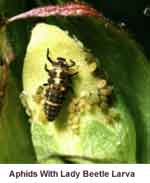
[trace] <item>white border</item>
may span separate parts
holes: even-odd
[[[143,164],[95,164],[97,165],[91,164],[49,164],[51,165],[45,164],[0,164],[0,182],[3,183],[149,183],[150,181],[150,164],[145,165]],[[115,175],[119,172],[133,172],[135,173],[135,177],[128,176],[120,177],[112,177],[112,172],[113,170]],[[26,175],[26,177],[20,177],[16,178],[12,176],[10,178],[9,176],[11,171],[18,175],[21,174],[21,170],[23,175],[27,174]],[[40,171],[44,171],[43,170],[51,172],[49,173],[50,177],[41,177],[40,172]],[[83,171],[84,171],[87,170],[90,175],[90,171],[92,176],[92,173],[94,177],[89,177],[91,176],[85,177],[83,175]],[[68,171],[68,174],[77,175],[75,172],[79,173],[79,177],[77,179],[77,176],[73,177],[66,177],[67,173]],[[108,177],[102,177],[103,173],[101,172],[106,172],[110,173]],[[52,176],[54,171],[59,173],[58,174],[58,178],[57,176]],[[32,172],[32,176],[34,177],[29,177],[29,173],[31,176],[31,170]],[[62,170],[62,175],[65,177],[61,177],[61,172]],[[95,174],[99,177],[95,177],[94,175]]]

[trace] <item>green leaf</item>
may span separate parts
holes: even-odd
[[[0,163],[35,163],[36,159],[34,151],[31,140],[30,127],[28,120],[25,114],[21,104],[19,96],[21,89],[21,71],[22,67],[23,55],[27,42],[27,36],[26,25],[23,23],[14,23],[8,27],[7,34],[8,32],[9,37],[6,43],[8,42],[8,44],[2,44],[2,41],[5,41],[5,38],[3,38],[3,33],[1,32],[1,48],[0,48],[3,52],[1,56],[6,55],[3,59],[7,58],[8,51],[10,50],[9,46],[12,46],[16,57],[15,61],[11,64],[11,68],[9,74],[9,78],[6,84],[6,89],[3,97],[0,102],[2,104],[0,108],[0,144],[1,148],[0,155]],[[12,16],[24,10],[26,6],[26,1],[21,0],[21,1],[16,0],[12,3],[8,0],[2,0],[0,3],[0,11],[2,16],[8,17]],[[2,69],[0,65],[0,81],[2,78]],[[5,48],[2,46],[5,45]]]
[[[137,44],[126,32],[115,27],[108,22],[101,20],[97,20],[90,18],[80,18],[78,19],[70,19],[68,22],[64,20],[64,25],[60,24],[66,29],[70,30],[84,43],[87,48],[91,49],[94,54],[100,59],[104,68],[107,72],[112,81],[117,89],[124,99],[124,102],[127,106],[134,119],[134,124],[136,129],[137,143],[137,161],[143,163],[150,163],[150,140],[149,142],[150,134],[150,122],[149,124],[150,116],[150,99],[149,95],[150,87],[150,65],[147,60],[140,48]]]
[[[150,161],[150,110],[150,99],[149,95],[150,87],[150,65],[147,59],[144,55],[141,48],[137,44],[132,38],[131,36],[122,30],[113,26],[106,21],[101,20],[101,21],[88,18],[79,19],[79,20],[72,19],[60,21],[56,20],[57,25],[61,25],[63,28],[67,29],[77,36],[85,45],[88,48],[92,50],[96,56],[100,59],[103,64],[103,66],[123,97],[125,102],[133,117],[135,122],[134,123],[136,129],[137,157],[137,162],[144,163],[149,163]],[[110,13],[115,12],[114,9],[117,9],[117,12],[122,10],[129,14],[133,14],[133,9],[137,15],[138,8],[133,7],[134,3],[129,7],[128,1],[120,10],[119,1],[112,6],[111,6],[110,2],[107,6],[104,1],[104,3],[97,3],[97,1],[86,1],[89,2],[97,8],[104,8],[109,6],[113,7]],[[140,0],[139,4],[143,2]]]
[[[75,163],[92,162],[114,162],[112,163],[121,162],[131,163],[135,162],[135,132],[131,115],[123,101],[121,96],[114,90],[115,97],[113,105],[106,107],[106,113],[101,106],[102,101],[107,105],[102,98],[100,100],[101,93],[98,94],[98,83],[102,80],[101,76],[95,76],[93,72],[93,68],[96,68],[95,57],[87,51],[81,43],[75,39],[69,37],[67,33],[58,27],[42,23],[37,25],[36,25],[32,32],[32,35],[27,50],[24,63],[23,72],[23,91],[25,108],[29,111],[30,121],[32,121],[32,137],[38,160],[43,162],[46,158],[63,157],[67,160]],[[54,58],[62,57],[68,60],[74,60],[77,66],[77,76],[73,80],[72,87],[75,95],[66,96],[66,101],[62,107],[60,113],[52,123],[45,117],[43,101],[52,101],[44,96],[40,87],[44,88],[43,84],[48,82],[48,75],[44,69],[44,65],[47,64],[49,69],[53,69],[52,64],[48,65],[46,57],[46,51],[49,47],[51,57]],[[105,90],[110,86],[107,83]],[[102,70],[98,63],[97,67]],[[49,87],[49,92],[51,95],[51,91]],[[60,38],[62,39],[56,39],[56,37]]]
[[[21,105],[20,103],[19,94],[18,88],[16,84],[16,81],[10,72],[8,84],[6,90],[5,96],[2,102],[3,106],[0,112],[0,144],[1,148],[0,155],[0,162],[3,163],[34,163],[35,161],[35,156],[31,141],[30,134],[30,130],[28,122]]]

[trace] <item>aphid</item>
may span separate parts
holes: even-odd
[[[45,65],[45,69],[47,73],[48,71],[48,82],[43,86],[48,86],[45,91],[44,111],[47,119],[49,120],[47,121],[52,121],[56,118],[60,111],[64,100],[69,88],[70,88],[71,78],[73,76],[77,74],[77,72],[73,73],[71,72],[70,68],[74,66],[75,64],[75,62],[71,60],[70,59],[70,64],[67,64],[65,59],[61,57],[59,57],[58,56],[57,61],[53,61],[49,56],[49,49],[47,49],[47,58],[50,63],[51,63],[52,67],[50,70],[48,69],[46,63]]]

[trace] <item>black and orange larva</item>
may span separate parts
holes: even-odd
[[[48,69],[46,63],[45,65],[45,69],[47,73],[48,71],[48,82],[45,84],[43,85],[48,86],[45,91],[44,111],[48,121],[52,121],[56,118],[60,111],[64,100],[70,86],[71,77],[77,74],[77,72],[71,74],[70,67],[73,67],[75,64],[75,62],[71,60],[70,59],[70,64],[67,64],[65,58],[59,57],[58,56],[57,61],[53,61],[49,56],[49,47],[47,50],[47,58],[50,63],[51,63],[52,67],[50,70]]]

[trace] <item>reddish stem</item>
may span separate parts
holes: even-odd
[[[38,17],[58,16],[88,16],[101,17],[102,15],[96,10],[89,5],[88,5],[84,3],[69,3],[62,5],[51,5],[35,8],[25,12],[17,15],[8,19],[7,22],[8,23],[10,23],[16,20],[23,19]]]

